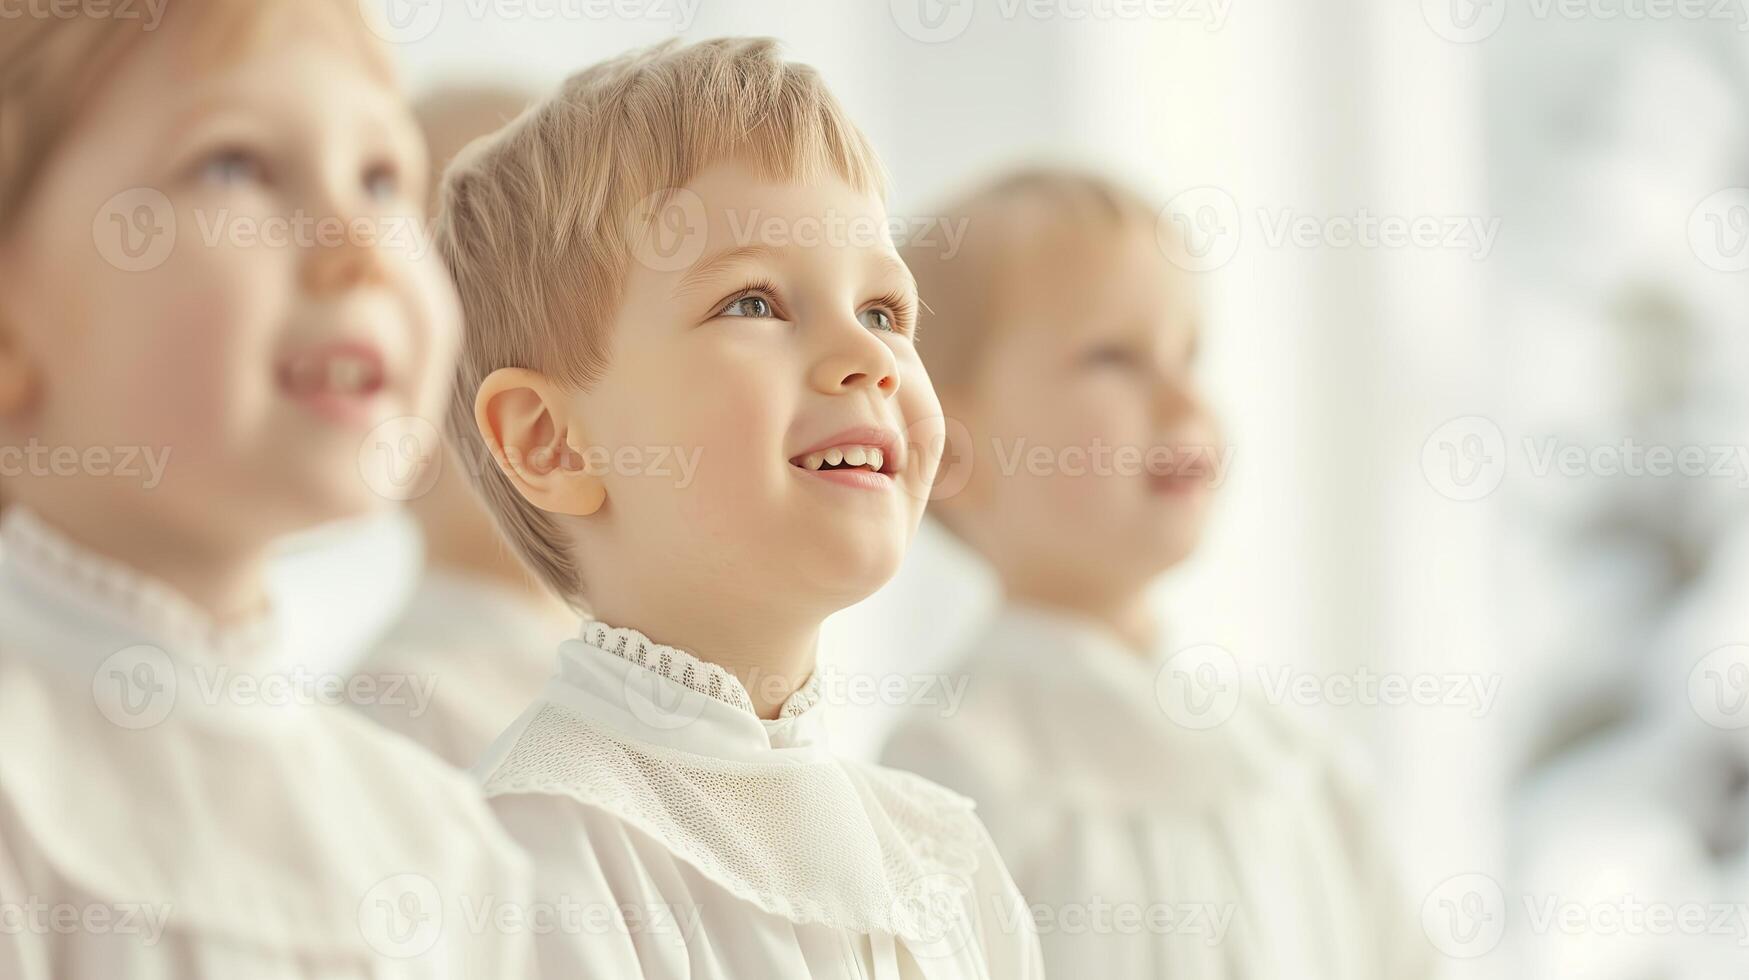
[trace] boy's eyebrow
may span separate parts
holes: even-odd
[[[700,281],[705,280],[725,267],[744,260],[769,257],[774,251],[770,246],[756,243],[728,248],[700,259],[682,276],[674,291],[674,296],[679,297],[696,287]]]
[[[880,264],[888,267],[890,271],[902,279],[911,292],[915,294],[918,290],[915,277],[904,261],[895,254],[889,252],[881,254],[879,260]]]

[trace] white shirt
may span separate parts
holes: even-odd
[[[540,693],[553,671],[555,645],[575,632],[576,616],[555,616],[553,604],[543,605],[508,587],[481,577],[431,567],[425,574],[406,611],[381,642],[362,662],[357,672],[388,686],[397,685],[404,696],[379,698],[359,707],[373,720],[414,740],[457,768],[472,767],[492,743]]]
[[[1032,922],[969,802],[916,776],[840,759],[825,745],[819,691],[812,683],[791,697],[775,721],[760,720],[738,679],[722,668],[628,630],[586,621],[581,636],[560,646],[560,673],[478,768],[499,818],[535,861],[539,903],[575,913],[540,939],[540,965],[544,975],[763,980],[781,977],[875,980],[970,978],[1025,980],[1042,976]]]
[[[1414,910],[1398,906],[1363,805],[1312,739],[1260,704],[1244,700],[1226,721],[1202,731],[1176,723],[1156,699],[1156,680],[1165,661],[1143,659],[1089,621],[1010,604],[964,662],[966,697],[956,713],[918,710],[897,727],[882,759],[971,795],[1036,915],[1049,975],[1112,978],[1295,978],[1299,980],[1397,980],[1424,974],[1425,941],[1414,928]]]
[[[527,903],[527,862],[496,826],[468,780],[405,740],[340,709],[317,703],[335,691],[296,673],[296,663],[276,653],[270,620],[223,631],[170,588],[80,548],[22,508],[11,508],[0,523],[7,559],[0,567],[0,917],[0,976],[33,980],[92,978],[511,977],[527,970],[528,935],[474,925],[463,913],[485,899]]]

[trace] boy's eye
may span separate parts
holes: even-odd
[[[228,148],[212,154],[200,164],[199,177],[204,182],[219,186],[238,186],[250,183],[264,183],[266,178],[265,168],[256,154],[243,148]]]
[[[747,295],[731,301],[719,311],[719,316],[726,316],[760,318],[771,318],[775,311],[770,301],[761,295]]]
[[[868,309],[859,314],[859,320],[870,329],[891,332],[897,331],[893,316],[885,309],[877,307]]]
[[[1137,358],[1134,352],[1124,347],[1112,345],[1107,345],[1091,349],[1083,356],[1083,362],[1091,366],[1115,366],[1126,367],[1135,363]]]
[[[391,164],[380,164],[369,169],[364,175],[363,184],[366,193],[374,200],[382,201],[395,199],[399,195],[401,188],[400,174]]]

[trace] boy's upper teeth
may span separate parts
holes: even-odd
[[[818,470],[826,466],[866,467],[875,472],[881,472],[884,466],[884,451],[878,447],[855,445],[835,447],[806,455],[802,461],[804,468],[811,470]]]

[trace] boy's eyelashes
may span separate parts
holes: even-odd
[[[892,332],[915,339],[915,331],[917,320],[916,300],[913,296],[896,292],[890,292],[873,300],[865,306],[858,319],[876,314],[885,322],[879,326],[865,320],[865,325],[871,328]]]
[[[762,319],[786,319],[783,309],[777,298],[776,286],[769,281],[761,280],[747,284],[726,300],[718,304],[713,317],[744,317]]]
[[[712,318],[733,317],[788,320],[789,316],[775,286],[767,280],[746,285],[716,306]],[[857,314],[858,321],[871,330],[909,336],[913,333],[916,318],[914,301],[898,293],[890,293],[871,300],[864,304]]]

